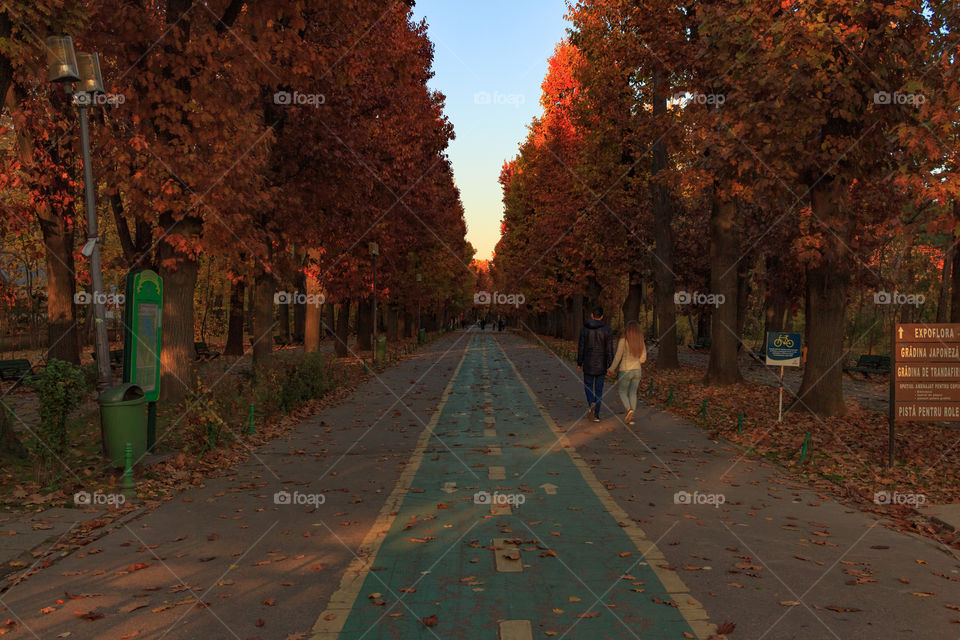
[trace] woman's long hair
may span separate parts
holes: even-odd
[[[627,345],[629,354],[633,357],[643,358],[646,354],[646,349],[641,329],[639,323],[635,321],[629,321],[625,327],[625,338]]]

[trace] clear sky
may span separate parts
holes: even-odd
[[[417,19],[425,18],[429,26],[429,36],[435,46],[434,77],[429,86],[446,95],[446,113],[454,125],[456,138],[451,144],[449,152],[465,209],[469,240],[477,250],[477,259],[490,258],[498,238],[502,211],[502,198],[498,178],[503,162],[516,154],[519,143],[525,138],[530,120],[539,113],[540,85],[547,71],[547,61],[557,43],[566,35],[565,0],[417,0],[414,12]]]

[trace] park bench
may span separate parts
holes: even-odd
[[[844,367],[844,372],[852,373],[856,372],[861,373],[868,377],[872,374],[877,374],[882,375],[890,373],[891,361],[890,356],[878,355],[869,355],[865,354],[860,356],[855,366],[848,366]]]
[[[688,347],[693,350],[709,350],[711,346],[711,339],[709,335],[702,335],[692,344],[688,344]]]
[[[194,342],[195,356],[195,360],[211,360],[220,357],[221,353],[210,350],[206,342]]]
[[[4,360],[0,361],[0,380],[7,381],[14,381],[18,383],[32,378],[33,367],[27,359],[14,359],[10,360]]]

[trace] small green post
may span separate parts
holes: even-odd
[[[650,378],[648,388],[648,395],[652,395],[654,390],[654,382],[653,378]]]
[[[800,450],[800,454],[799,461],[802,462],[804,461],[807,455],[808,449],[808,445],[810,437],[810,433],[808,431],[806,434]]]
[[[707,400],[704,398],[701,403],[700,413],[700,417],[704,419],[708,418],[707,417]]]
[[[255,407],[254,403],[250,403],[249,408],[247,424],[247,434],[251,435],[255,434]]]
[[[737,427],[737,431],[738,435],[742,435],[742,431],[744,419],[744,415],[743,412],[739,412],[738,415]]]
[[[124,452],[125,467],[121,481],[120,486],[124,495],[131,497],[135,494],[136,487],[133,475],[133,448],[132,443],[126,441]]]
[[[667,401],[668,406],[672,406],[673,405],[674,397],[674,388],[671,384],[669,391],[669,393]]]

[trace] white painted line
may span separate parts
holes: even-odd
[[[502,455],[502,452],[501,447],[497,446],[493,446],[489,447],[489,455],[500,456]]]
[[[441,490],[445,493],[452,493],[457,491],[457,486],[456,482],[445,482]]]
[[[506,620],[499,623],[499,636],[500,640],[532,640],[532,628],[529,620]]]
[[[547,495],[556,495],[558,486],[548,483],[545,484],[541,485]]]
[[[496,538],[492,540],[492,545],[494,549],[496,571],[500,572],[523,572],[523,567],[520,549],[516,543],[511,539]]]

